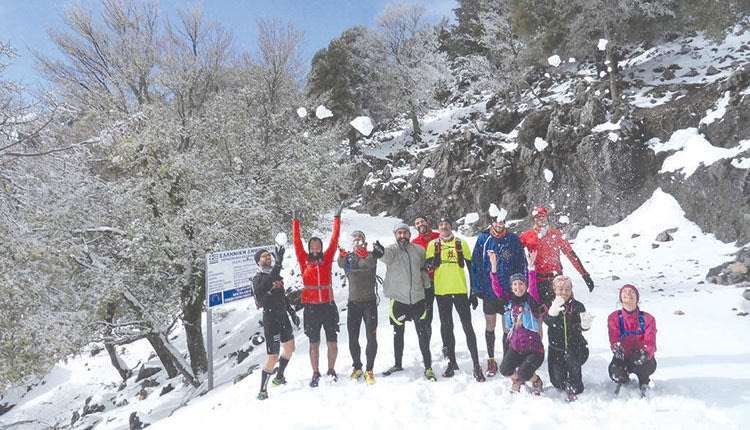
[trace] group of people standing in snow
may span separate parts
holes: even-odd
[[[437,222],[438,232],[432,231],[426,217],[416,217],[414,224],[418,234],[412,241],[410,227],[402,222],[393,228],[395,243],[385,246],[376,241],[368,252],[365,232],[356,230],[352,233],[353,249],[349,252],[338,245],[341,223],[341,207],[335,212],[332,237],[324,252],[322,239],[313,236],[308,242],[307,253],[302,242],[298,213],[293,214],[293,240],[302,276],[303,327],[310,342],[309,355],[313,373],[309,386],[317,387],[321,376],[319,365],[321,327],[326,334],[328,376],[334,382],[338,377],[335,370],[339,311],[334,301],[331,277],[334,258],[348,279],[347,325],[352,366],[351,379],[364,378],[368,384],[375,384],[373,368],[377,351],[378,299],[377,289],[380,279],[376,272],[378,260],[386,266],[382,292],[389,301],[388,310],[394,336],[394,364],[381,374],[387,376],[403,370],[404,333],[407,320],[414,324],[423,361],[425,379],[435,381],[430,344],[434,307],[437,303],[443,356],[449,361],[442,377],[451,378],[459,370],[454,335],[453,310],[458,314],[472,362],[472,377],[481,383],[498,373],[511,379],[511,392],[518,392],[527,383],[532,392],[541,394],[543,383],[537,372],[544,361],[543,324],[548,326],[548,369],[552,385],[565,392],[571,401],[584,390],[581,368],[590,353],[583,332],[591,328],[594,316],[587,312],[583,304],[574,298],[571,279],[561,273],[560,253],[565,254],[582,277],[589,290],[593,291],[595,284],[561,231],[550,227],[547,208],[539,206],[532,211],[534,226],[519,236],[507,230],[503,216],[494,220],[489,229],[480,234],[473,249],[462,239],[453,234],[452,221],[444,217]],[[263,321],[268,357],[262,371],[260,399],[268,398],[267,387],[269,380],[275,385],[285,384],[284,371],[295,347],[289,315],[299,325],[298,317],[286,300],[280,274],[284,248],[278,246],[273,267],[271,253],[261,250],[256,257],[260,270],[253,280],[256,301],[263,309]],[[608,317],[608,330],[613,357],[609,367],[610,378],[619,385],[629,381],[629,374],[636,373],[642,394],[647,389],[650,375],[655,371],[655,322],[653,317],[638,308],[639,295],[635,286],[627,284],[620,289],[622,308]],[[485,372],[480,363],[477,341],[470,312],[478,307],[480,298],[485,318],[485,338],[488,357]],[[501,315],[503,357],[499,364],[495,357],[497,314]],[[366,336],[365,362],[363,367],[359,337],[363,322]]]

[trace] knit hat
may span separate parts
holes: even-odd
[[[403,223],[399,223],[394,227],[393,231],[394,235],[398,230],[402,230],[403,229],[409,232],[410,232],[410,228],[407,224]]]
[[[509,281],[512,285],[512,282],[517,280],[523,282],[525,286],[527,283],[526,276],[525,276],[521,273],[515,273],[517,274],[512,274],[509,279]]]
[[[538,206],[534,208],[531,213],[532,217],[534,217],[538,215],[543,215],[548,216],[548,210],[543,206]]]
[[[255,262],[259,265],[259,262],[262,257],[264,253],[269,253],[269,251],[265,249],[261,249],[255,253],[254,258]]]
[[[438,222],[438,224],[444,222],[446,222],[452,226],[452,222],[449,218],[445,216],[441,216]]]
[[[630,284],[626,284],[621,287],[621,288],[619,292],[618,297],[622,303],[621,296],[624,289],[628,288],[632,289],[635,293],[636,297],[636,303],[640,302],[639,301],[639,293],[638,289],[634,286]]]
[[[353,237],[356,235],[360,235],[362,236],[362,240],[366,242],[366,236],[362,231],[358,230],[354,230],[351,234],[352,238]]]

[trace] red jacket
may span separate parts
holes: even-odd
[[[412,240],[412,243],[418,245],[422,247],[426,250],[428,245],[431,241],[440,237],[440,234],[429,229],[426,234],[419,234],[416,238]],[[428,269],[428,275],[431,286],[434,282],[434,273],[435,269]]]
[[[626,359],[630,358],[635,350],[642,349],[649,353],[649,359],[653,358],[656,348],[655,340],[656,336],[656,326],[654,317],[644,311],[643,316],[645,327],[645,332],[641,334],[629,334],[621,338],[621,332],[619,322],[619,315],[620,311],[615,311],[608,316],[608,330],[611,349],[614,350],[615,343],[620,342],[624,350]],[[623,325],[624,331],[633,332],[637,332],[641,331],[639,319],[639,309],[636,309],[633,313],[629,313],[622,309]]]
[[[426,249],[429,243],[440,236],[439,233],[429,230],[427,234],[420,234],[414,239],[412,241],[413,244],[419,245]]]
[[[297,259],[299,263],[302,275],[303,286],[304,286],[301,297],[301,303],[326,303],[333,300],[333,292],[331,279],[332,265],[337,251],[340,228],[340,218],[336,217],[334,220],[334,225],[332,234],[328,248],[325,250],[323,259],[318,261],[308,261],[308,254],[305,252],[301,237],[299,220],[293,220],[293,238]]]
[[[562,269],[559,255],[561,251],[566,255],[578,272],[582,275],[586,272],[580,260],[573,251],[570,244],[564,237],[563,233],[559,230],[549,228],[546,235],[540,238],[537,231],[533,228],[522,233],[519,237],[523,245],[531,250],[538,250],[535,265],[539,277],[544,277],[542,275],[556,273],[561,275]]]

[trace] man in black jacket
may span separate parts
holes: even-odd
[[[257,304],[263,308],[263,322],[267,353],[267,360],[262,370],[261,387],[257,399],[262,400],[268,398],[267,386],[269,378],[274,374],[274,367],[278,361],[278,369],[272,383],[275,387],[286,383],[283,373],[295,348],[292,327],[286,312],[288,312],[295,324],[299,327],[299,319],[286,298],[282,277],[280,275],[284,252],[283,246],[277,246],[276,251],[276,262],[272,268],[272,254],[265,250],[258,251],[255,255],[255,260],[260,269],[253,279],[253,289]],[[279,358],[280,346],[283,352]]]

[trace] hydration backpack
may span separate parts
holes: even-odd
[[[438,238],[435,242],[434,249],[433,265],[436,269],[441,263],[441,257],[442,259],[441,250],[442,247],[441,244],[442,241]],[[462,242],[459,238],[455,238],[455,247],[457,254],[457,261],[460,268],[463,268],[465,264],[465,260],[463,255],[462,246]]]

